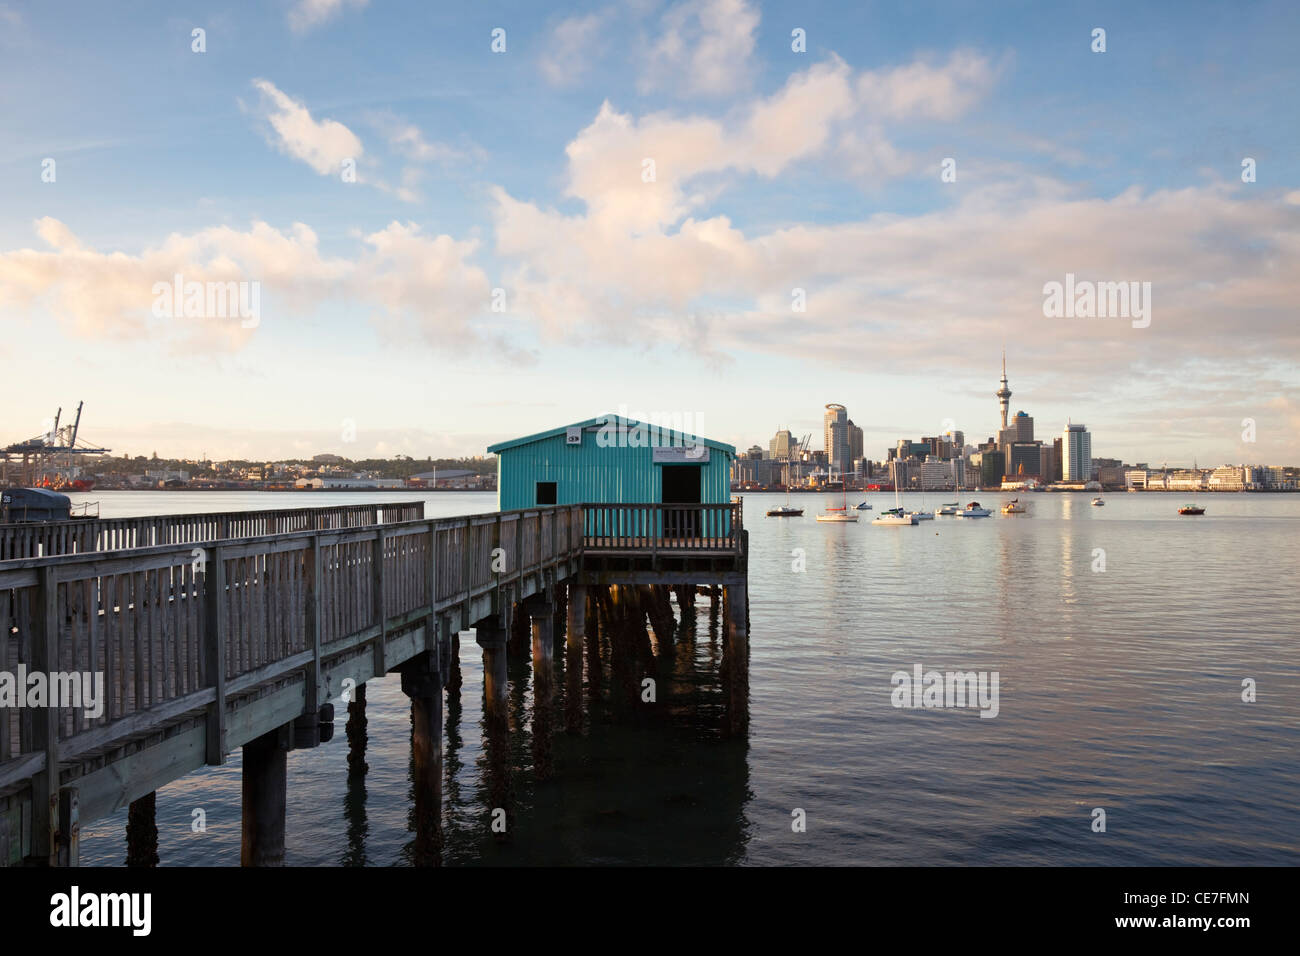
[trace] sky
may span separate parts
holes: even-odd
[[[1094,455],[1134,462],[1300,464],[1300,178],[1297,116],[1299,7],[1293,3],[759,3],[749,0],[422,3],[387,0],[0,3],[0,445],[37,434],[84,399],[82,436],[119,454],[233,458],[481,455],[489,443],[608,413],[694,422],[696,433],[746,449],[786,426],[819,447],[825,403],[844,403],[876,459],[897,441],[959,428],[974,443],[996,434],[1002,349],[1014,398],[1048,440],[1073,419],[1092,430]],[[1147,312],[1051,315],[1046,289],[1071,283],[1136,283]],[[244,315],[206,297],[232,281],[248,296]]]

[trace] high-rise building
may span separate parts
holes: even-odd
[[[824,427],[825,448],[828,465],[833,472],[843,472],[849,469],[852,459],[849,441],[849,422],[845,406],[835,403],[830,403],[825,406]]]
[[[1062,480],[1069,482],[1086,482],[1091,480],[1092,474],[1091,436],[1084,425],[1068,423],[1062,435]]]
[[[848,422],[848,440],[851,460],[855,462],[863,457],[864,453],[864,437],[863,430],[860,426],[856,426],[851,419]]]
[[[769,441],[769,449],[770,457],[776,460],[785,461],[798,456],[798,441],[788,429],[777,430],[775,436]]]
[[[1041,455],[1042,445],[1038,442],[1015,442],[1009,445],[1009,455],[1007,469],[1007,475],[1021,477],[1041,476]]]
[[[1058,437],[1051,444],[1039,443],[1040,468],[1039,475],[1044,482],[1055,482],[1060,480],[1060,473],[1059,450],[1062,443]]]

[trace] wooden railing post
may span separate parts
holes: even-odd
[[[524,569],[523,558],[523,541],[525,536],[523,532],[524,515],[520,513],[516,526],[515,533],[515,570],[519,574],[521,582]],[[498,516],[497,521],[499,526],[502,517]]]
[[[313,535],[310,548],[305,553],[306,566],[304,575],[307,592],[305,598],[305,618],[306,638],[313,653],[313,660],[308,670],[305,713],[315,714],[323,702],[320,697],[321,689],[322,578],[320,540],[318,535]]]
[[[381,677],[387,672],[386,663],[386,641],[387,623],[386,604],[384,590],[384,556],[385,532],[381,527],[376,533],[372,563],[372,586],[374,605],[374,614],[379,627],[379,632],[374,645],[374,675]]]
[[[59,709],[48,705],[31,709],[32,742],[44,750],[45,768],[32,780],[32,834],[31,855],[39,861],[53,865],[57,863],[55,833],[58,825],[59,763]],[[32,612],[31,659],[33,670],[43,671],[49,688],[53,686],[55,673],[58,669],[58,624],[57,589],[53,566],[47,565],[39,569],[38,587]]]
[[[214,545],[209,551],[204,564],[204,651],[207,685],[215,689],[215,700],[210,704],[207,718],[206,761],[210,766],[224,764],[226,749],[225,709],[226,660],[225,643],[227,626],[226,577],[221,545]]]
[[[428,610],[428,619],[426,623],[426,650],[437,650],[439,635],[438,618],[436,612],[437,596],[436,537],[436,522],[431,520],[429,524],[429,536],[427,566]]]

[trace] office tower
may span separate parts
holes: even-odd
[[[848,429],[849,423],[846,409],[842,404],[830,403],[825,406],[824,427],[825,448],[828,465],[832,471],[841,473],[848,470],[851,463]]]
[[[1062,437],[1062,463],[1063,480],[1069,482],[1086,482],[1091,480],[1091,436],[1085,425],[1068,423]]]
[[[775,436],[769,441],[769,452],[772,459],[784,461],[797,456],[797,441],[788,429],[777,430]]]

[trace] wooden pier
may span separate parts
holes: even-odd
[[[59,522],[35,526],[0,526],[0,607],[0,676],[39,673],[64,692],[58,706],[0,706],[0,864],[76,865],[79,825],[131,805],[129,832],[147,834],[131,858],[156,862],[156,848],[148,845],[156,789],[243,747],[244,865],[283,863],[286,752],[315,746],[332,735],[333,699],[347,698],[349,719],[364,721],[364,683],[396,670],[412,703],[417,816],[436,828],[441,809],[442,693],[449,676],[458,680],[458,634],[473,629],[484,654],[486,723],[493,733],[505,733],[507,637],[522,624],[529,633],[539,693],[549,698],[552,658],[563,646],[581,681],[584,643],[590,668],[598,628],[645,638],[647,618],[657,634],[674,621],[667,594],[675,593],[684,622],[699,585],[710,586],[724,601],[733,729],[743,733],[747,703],[747,545],[740,505],[564,505],[452,518],[425,519],[421,502],[339,508]],[[102,714],[67,699],[73,674],[103,677]],[[552,626],[562,606],[565,638],[556,642]]]

